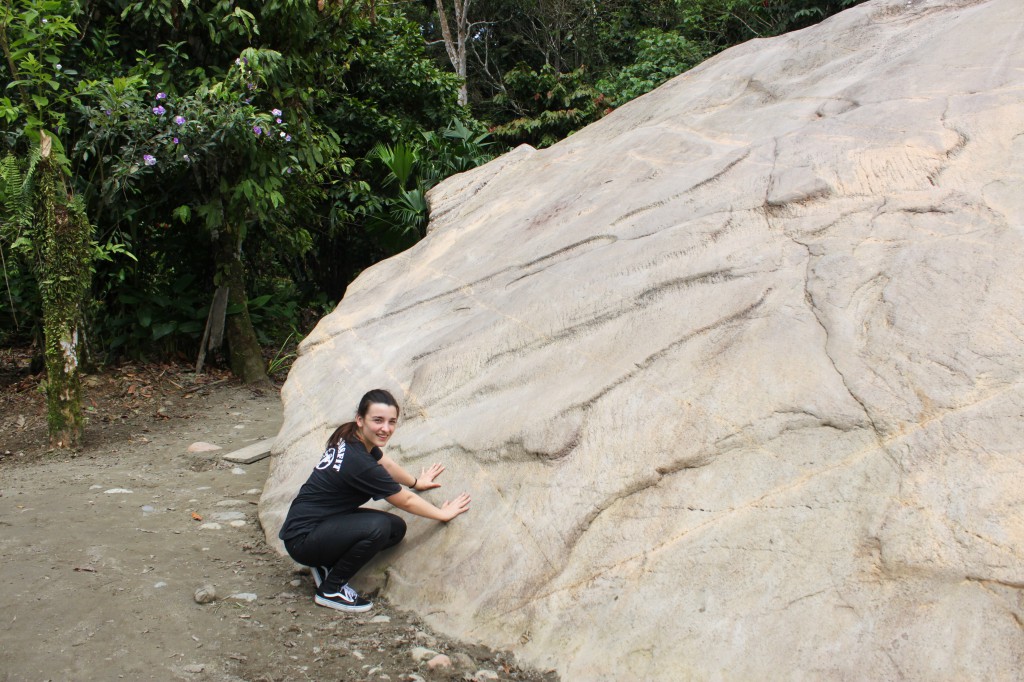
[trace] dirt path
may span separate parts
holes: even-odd
[[[13,401],[10,383],[0,404],[0,616],[4,641],[0,649],[0,680],[469,680],[473,679],[556,680],[554,675],[519,669],[510,656],[442,638],[382,600],[367,614],[342,614],[312,605],[312,580],[266,547],[256,516],[256,503],[268,470],[268,459],[248,466],[229,465],[219,455],[276,434],[282,418],[276,392],[254,392],[229,381],[186,393],[170,374],[168,383],[141,381],[128,393],[122,378],[102,378],[117,385],[106,393],[94,388],[90,442],[78,453],[49,453],[27,446],[41,418],[41,403],[34,394]],[[187,454],[188,445],[198,440],[221,445],[224,451],[202,455]],[[212,604],[198,605],[193,594],[203,585],[213,585],[217,598]],[[449,656],[452,666],[430,670],[426,649]],[[140,407],[124,407],[140,393]]]

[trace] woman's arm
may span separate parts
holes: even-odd
[[[384,454],[379,461],[380,465],[384,467],[396,482],[419,491],[423,491],[440,487],[441,484],[435,482],[436,477],[440,475],[445,469],[443,465],[436,463],[427,468],[423,469],[418,477],[414,476],[408,472],[395,461]]]
[[[461,514],[468,511],[471,499],[467,493],[463,493],[453,500],[444,502],[439,508],[409,490],[403,490],[384,499],[391,504],[400,509],[419,516],[444,522],[449,521]]]

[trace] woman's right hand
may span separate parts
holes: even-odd
[[[454,499],[443,503],[440,508],[445,517],[442,521],[446,522],[469,510],[470,503],[471,499],[468,493],[463,493]]]

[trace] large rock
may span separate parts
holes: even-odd
[[[304,343],[284,390],[285,420],[260,515],[271,539],[333,426],[349,418],[361,393],[378,385],[397,391],[405,411],[390,453],[413,469],[438,459],[448,465],[445,492],[472,491],[473,510],[447,526],[415,519],[405,545],[374,565],[387,570],[386,595],[445,632],[515,650],[525,662],[558,668],[566,680],[793,679],[1020,679],[1024,655],[1024,15],[1020,0],[875,0],[801,32],[735,47],[544,152],[522,148],[434,190],[431,234],[416,247],[367,271]]]

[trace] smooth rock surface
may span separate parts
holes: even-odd
[[[430,233],[417,247],[365,271],[303,344],[283,391],[285,417],[259,514],[272,543],[294,494],[316,464],[328,434],[351,415],[362,392],[380,385],[395,392],[404,410],[388,453],[414,471],[436,460],[447,464],[443,489],[425,495],[437,503],[465,489],[473,494],[472,511],[447,525],[412,518],[405,545],[387,553],[356,577],[364,586],[388,570],[387,597],[444,632],[515,651],[526,663],[557,669],[564,679],[1022,679],[1024,646],[1024,7],[1019,0],[874,0],[807,30],[731,49],[546,151],[521,148],[433,190]]]

